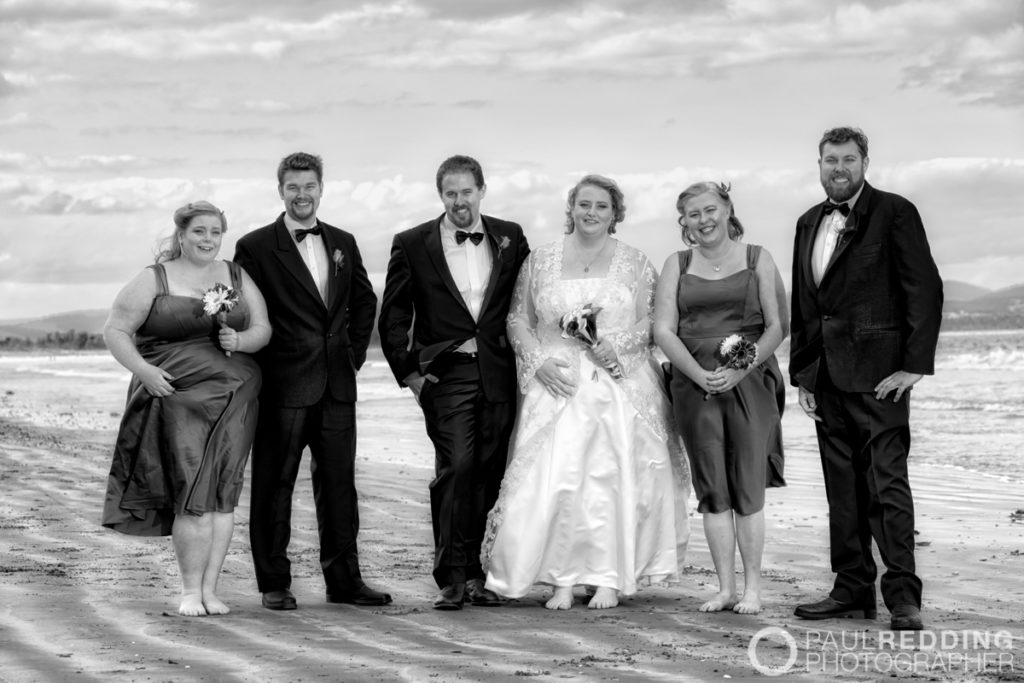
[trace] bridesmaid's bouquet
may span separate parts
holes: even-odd
[[[719,352],[725,362],[723,367],[738,369],[746,369],[756,364],[758,357],[758,351],[756,345],[736,334],[724,338],[719,347]]]
[[[227,314],[240,300],[237,290],[218,282],[203,294],[202,301],[204,313],[214,318],[222,328],[227,326]],[[225,351],[226,355],[230,357],[231,351]]]
[[[561,337],[569,339],[576,339],[582,342],[588,347],[594,347],[598,342],[596,318],[602,308],[589,303],[574,308],[568,313],[562,316],[559,323],[562,332]],[[607,369],[610,375],[615,379],[621,379],[623,375],[619,366],[616,364]]]
[[[755,344],[734,333],[725,338],[719,345],[718,352],[724,362],[721,367],[741,370],[749,368],[756,364],[758,357],[758,351]],[[710,394],[706,393],[703,400],[709,400]]]

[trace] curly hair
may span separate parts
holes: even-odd
[[[682,238],[685,243],[692,246],[697,244],[688,231],[684,223],[685,209],[686,203],[697,196],[707,193],[714,193],[729,209],[728,224],[728,236],[735,241],[743,237],[744,231],[742,224],[736,215],[734,206],[729,193],[731,189],[730,184],[705,181],[692,184],[681,193],[677,199],[676,207],[680,215],[678,222],[682,228]]]
[[[171,235],[162,239],[159,244],[156,253],[155,263],[161,263],[181,257],[181,247],[180,238],[194,217],[202,215],[212,215],[218,217],[221,223],[223,233],[227,231],[227,225],[224,213],[218,207],[207,201],[201,200],[196,202],[192,202],[177,209],[174,213],[173,220],[175,228]]]
[[[828,143],[836,145],[841,145],[851,140],[856,143],[863,159],[868,157],[868,138],[861,129],[853,127],[835,127],[825,131],[818,145],[819,153],[819,158],[822,155],[824,146]]]
[[[626,208],[623,193],[615,181],[610,178],[596,174],[588,174],[581,179],[568,193],[566,209],[565,234],[571,234],[575,228],[572,215],[574,205],[580,190],[583,186],[592,186],[607,191],[611,198],[613,213],[612,221],[608,229],[608,234],[614,234],[616,230],[616,225],[624,220]]]

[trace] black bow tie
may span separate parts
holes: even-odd
[[[844,216],[848,216],[850,209],[849,205],[846,203],[834,203],[830,201],[826,201],[824,208],[825,215],[829,215],[833,212],[837,210]]]
[[[295,238],[298,243],[301,243],[309,234],[316,235],[320,235],[322,232],[322,228],[318,225],[314,227],[309,229],[297,229],[295,232]]]
[[[464,243],[468,237],[475,245],[479,245],[484,237],[484,233],[480,232],[475,232],[471,233],[463,230],[457,230],[455,234],[456,243],[460,245]]]

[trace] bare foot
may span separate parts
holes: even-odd
[[[618,591],[614,589],[606,587],[598,587],[595,592],[588,605],[588,609],[604,609],[616,607],[618,604]]]
[[[207,614],[200,595],[196,594],[183,594],[178,611],[180,615],[187,616],[202,616]]]
[[[221,615],[230,613],[230,608],[215,595],[208,595],[203,598],[203,605],[208,615]]]
[[[755,592],[745,591],[741,600],[732,607],[733,612],[740,614],[758,614],[761,610],[761,604],[759,594]]]
[[[714,612],[733,609],[736,604],[736,598],[733,593],[725,592],[720,592],[711,599],[703,604],[698,610],[702,612]]]
[[[571,608],[574,600],[573,591],[573,587],[556,587],[553,595],[545,605],[546,609],[557,610],[567,610]]]

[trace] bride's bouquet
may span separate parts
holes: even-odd
[[[559,324],[562,331],[561,337],[569,339],[576,339],[582,342],[590,349],[598,342],[596,317],[602,308],[591,303],[575,307],[561,317]],[[616,364],[606,369],[614,379],[621,379],[623,375],[619,366]]]
[[[240,300],[237,290],[218,282],[203,294],[202,301],[204,313],[214,318],[222,328],[227,327],[227,314]],[[230,357],[231,351],[225,351],[226,355]]]

